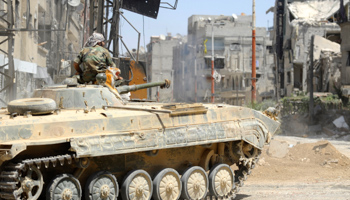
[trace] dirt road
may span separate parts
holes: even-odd
[[[350,200],[350,181],[331,182],[311,183],[299,183],[295,184],[289,183],[263,183],[265,182],[258,183],[254,181],[255,183],[250,182],[245,185],[241,190],[239,194],[237,194],[236,199],[241,200],[299,200]]]
[[[272,155],[267,155],[268,145],[264,150],[258,164],[249,177],[244,186],[237,195],[236,199],[246,200],[267,199],[275,200],[286,199],[295,200],[299,199],[304,200],[322,200],[326,199],[343,200],[350,200],[350,142],[329,140],[303,138],[280,136],[276,136],[275,140],[287,143],[288,149],[286,155],[282,158],[277,158]]]

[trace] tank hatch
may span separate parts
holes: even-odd
[[[172,116],[186,115],[201,114],[205,114],[209,110],[200,103],[195,103],[193,104],[170,104],[162,106],[163,109],[167,109],[172,111],[173,112],[169,115]]]

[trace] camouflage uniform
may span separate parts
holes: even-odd
[[[96,81],[96,75],[101,72],[107,68],[107,66],[116,67],[115,63],[113,62],[111,57],[109,51],[103,47],[96,45],[97,46],[83,48],[79,54],[74,61],[76,63],[80,65],[82,62],[83,66],[83,73],[80,78],[82,83],[88,82],[92,81],[92,82]]]

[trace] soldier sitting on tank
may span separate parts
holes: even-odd
[[[78,78],[78,82],[82,84],[91,82],[96,84],[96,75],[99,73],[104,73],[108,66],[117,68],[115,64],[112,60],[112,58],[108,50],[104,48],[105,44],[105,39],[103,35],[99,33],[93,33],[88,39],[83,48],[80,52],[78,56],[74,60],[74,67],[77,72],[76,74],[81,76],[79,80]],[[83,71],[80,67],[79,64],[83,64]],[[118,76],[118,79],[122,79],[122,77]]]

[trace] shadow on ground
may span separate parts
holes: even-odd
[[[241,194],[237,194],[235,200],[240,200],[245,199],[251,196],[252,195]]]

